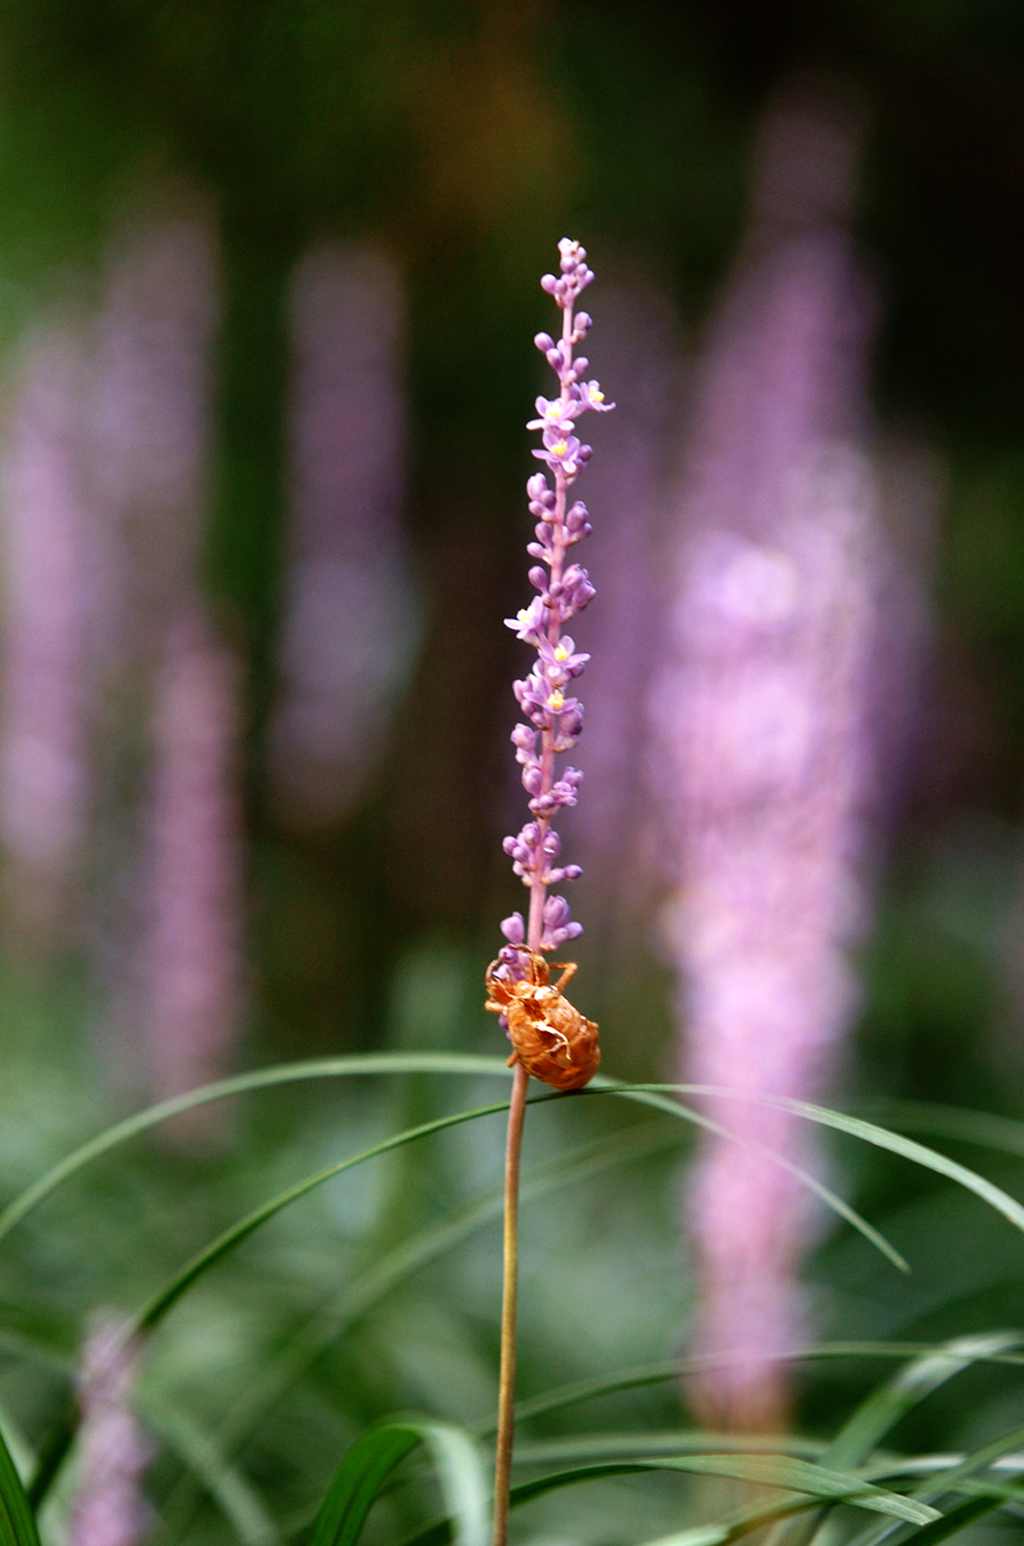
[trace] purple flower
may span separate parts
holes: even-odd
[[[579,393],[580,409],[590,409],[600,412],[609,412],[617,405],[605,401],[605,396],[596,380],[580,384],[576,389]]]
[[[79,1440],[82,1461],[77,1489],[72,1503],[70,1538],[75,1546],[136,1546],[146,1533],[148,1522],[142,1479],[151,1451],[131,1409],[140,1347],[130,1336],[128,1325],[112,1311],[102,1311],[93,1320],[83,1353],[79,1398],[82,1416]]]
[[[534,456],[545,461],[553,472],[563,474],[566,479],[570,480],[575,477],[583,461],[588,459],[581,454],[590,448],[584,448],[577,437],[564,433],[559,429],[545,429],[543,436],[544,449],[532,451]]]
[[[528,422],[527,429],[551,429],[561,434],[568,434],[571,430],[573,421],[584,409],[586,405],[576,400],[565,403],[559,398],[551,400],[538,396],[535,404],[538,417]]]
[[[579,878],[580,866],[560,863],[562,841],[551,825],[559,809],[576,805],[582,773],[570,767],[557,774],[554,759],[572,748],[583,728],[582,704],[565,690],[582,673],[590,657],[561,634],[561,625],[587,605],[595,591],[584,568],[566,562],[567,550],[591,532],[587,509],[580,501],[567,508],[567,490],[593,454],[572,432],[574,421],[589,410],[610,411],[597,381],[580,382],[589,362],[573,356],[573,349],[588,333],[592,321],[586,313],[573,314],[576,300],[593,278],[580,243],[566,238],[559,242],[559,273],[545,275],[540,282],[564,313],[560,339],[539,332],[533,341],[557,374],[560,390],[556,398],[539,397],[529,428],[542,431],[542,447],[532,452],[549,470],[531,475],[526,486],[530,514],[536,519],[535,538],[526,549],[536,562],[528,578],[539,594],[506,625],[539,652],[534,668],[512,687],[528,724],[517,724],[511,735],[533,819],[503,844],[515,872],[531,890],[528,919],[515,912],[500,925],[508,944],[500,951],[501,973],[522,976],[524,951],[552,950],[582,933],[580,924],[571,921],[566,900],[547,896],[548,886]]]
[[[555,645],[551,645],[546,640],[539,643],[539,654],[548,681],[551,685],[564,687],[570,679],[580,675],[590,658],[589,654],[574,653],[574,641],[566,635]]]
[[[535,597],[528,607],[521,609],[515,618],[504,620],[506,626],[514,630],[519,640],[533,644],[539,645],[546,622],[546,608],[542,597]]]

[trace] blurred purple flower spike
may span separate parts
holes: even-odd
[[[846,228],[854,190],[856,129],[833,104],[798,101],[775,107],[766,124],[748,252],[724,299],[704,362],[681,514],[682,533],[664,664],[651,685],[651,723],[659,747],[654,767],[679,867],[667,932],[681,981],[682,1078],[743,1093],[749,1100],[709,1099],[707,1112],[743,1141],[708,1140],[690,1181],[686,1212],[699,1290],[691,1346],[710,1363],[688,1386],[702,1420],[736,1428],[784,1428],[791,1402],[784,1353],[808,1339],[796,1274],[814,1227],[806,1193],[786,1171],[764,1160],[764,1147],[804,1164],[815,1146],[789,1114],[759,1104],[760,1095],[816,1099],[856,1005],[856,983],[845,952],[862,932],[867,906],[865,875],[880,768],[878,702],[893,702],[909,641],[889,637],[884,664],[878,664],[878,640],[908,623],[886,619],[883,596],[893,562],[879,517],[880,488],[859,432],[866,416],[864,381],[874,307]]]
[[[85,341],[79,328],[57,323],[39,329],[28,338],[0,475],[0,547],[2,551],[3,699],[0,715],[0,837],[5,855],[4,900],[22,947],[49,947],[68,916],[86,834],[90,793],[89,740],[90,689],[94,686],[90,629],[95,617],[90,583],[99,541],[83,468],[82,398],[87,372]]]
[[[568,550],[591,532],[586,507],[578,501],[568,508],[567,492],[592,453],[572,432],[575,421],[588,411],[611,411],[597,381],[580,381],[590,362],[572,353],[592,324],[586,313],[573,314],[576,300],[593,279],[582,246],[565,238],[559,243],[560,275],[545,275],[541,282],[563,311],[562,337],[557,341],[540,332],[533,341],[559,376],[560,396],[536,398],[537,415],[526,427],[542,431],[543,448],[532,453],[549,468],[530,477],[526,485],[530,512],[537,519],[535,538],[526,551],[540,562],[529,571],[529,580],[539,594],[506,623],[520,640],[537,649],[537,661],[528,675],[514,684],[514,693],[529,724],[518,723],[512,735],[532,818],[519,833],[504,840],[504,849],[531,894],[527,920],[517,912],[500,925],[509,944],[501,954],[507,968],[514,973],[516,950],[551,951],[582,933],[563,898],[546,896],[550,886],[579,877],[580,866],[557,864],[562,842],[551,826],[559,809],[576,805],[582,773],[571,767],[556,775],[555,758],[574,747],[583,728],[583,705],[566,689],[582,673],[589,659],[561,630],[595,595],[585,568],[565,561]]]
[[[79,1443],[81,1458],[78,1488],[72,1504],[69,1536],[70,1546],[136,1546],[148,1530],[151,1512],[142,1491],[141,1479],[152,1452],[135,1419],[131,1406],[139,1348],[128,1335],[127,1324],[115,1311],[99,1311],[92,1322],[83,1352],[79,1396],[82,1415]]]

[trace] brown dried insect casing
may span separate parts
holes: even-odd
[[[520,1062],[530,1075],[562,1091],[583,1088],[599,1069],[598,1024],[584,1017],[563,995],[559,988],[576,972],[574,964],[554,963],[564,969],[557,985],[550,985],[548,962],[536,952],[530,952],[530,965],[526,976],[517,982],[494,976],[499,963],[494,961],[488,969],[486,981],[489,996],[485,1008],[505,1016],[514,1050],[509,1063]]]

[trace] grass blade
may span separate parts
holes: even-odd
[[[272,1546],[278,1539],[277,1528],[252,1483],[234,1466],[227,1461],[213,1437],[188,1414],[149,1395],[142,1408],[147,1422],[200,1480],[205,1490],[218,1506],[243,1546]]]
[[[857,1476],[827,1470],[800,1460],[782,1456],[748,1455],[698,1455],[655,1460],[600,1463],[565,1470],[523,1483],[512,1489],[510,1507],[518,1507],[551,1491],[609,1477],[655,1472],[674,1471],[717,1476],[774,1487],[797,1494],[794,1498],[777,1499],[768,1509],[759,1504],[756,1523],[760,1524],[783,1515],[819,1505],[823,1498],[831,1502],[847,1502],[907,1523],[922,1524],[940,1517],[936,1509],[884,1489],[876,1488]],[[443,1519],[406,1542],[406,1546],[443,1546],[451,1537],[451,1521]],[[709,1541],[726,1540],[727,1534],[714,1534]],[[313,1546],[330,1546],[327,1542],[314,1541]]]
[[[0,1546],[39,1546],[39,1539],[33,1514],[23,1485],[3,1435],[0,1432]]]
[[[921,1144],[862,1119],[809,1103],[770,1095],[755,1096],[725,1087],[702,1085],[618,1085],[607,1086],[616,1094],[634,1098],[642,1092],[692,1095],[743,1101],[787,1112],[801,1118],[842,1132],[907,1159],[961,1185],[989,1204],[1017,1229],[1024,1233],[1024,1207],[1000,1188],[972,1170]],[[693,1112],[684,1106],[679,1113],[687,1120],[693,1120]],[[581,1094],[586,1094],[594,1087],[588,1086]]]
[[[449,1514],[455,1521],[454,1546],[486,1546],[489,1537],[490,1509],[489,1491],[482,1464],[473,1439],[465,1430],[448,1423],[432,1422],[422,1424],[422,1439],[430,1452]]]
[[[509,1105],[506,1101],[441,1117],[385,1139],[305,1178],[270,1200],[228,1229],[192,1258],[135,1316],[129,1334],[152,1331],[188,1289],[206,1272],[263,1224],[290,1205],[334,1177],[367,1161],[423,1137],[472,1120],[506,1111]]]
[[[965,1480],[972,1478],[980,1470],[991,1465],[1009,1453],[1018,1449],[1024,1442],[1024,1427],[1019,1427],[1002,1435],[964,1457],[930,1483],[924,1485],[918,1490],[921,1494],[932,1493],[936,1490],[949,1490]]]
[[[471,1437],[454,1425],[411,1418],[382,1423],[364,1433],[345,1457],[325,1497],[314,1526],[311,1546],[355,1546],[371,1507],[398,1464],[421,1443],[429,1450],[454,1527],[455,1546],[486,1546],[488,1530],[487,1493],[482,1467]]]
[[[236,1407],[227,1414],[217,1431],[217,1441],[225,1452],[232,1455],[257,1429],[264,1416],[322,1353],[399,1284],[502,1214],[504,1187],[497,1187],[447,1217],[423,1229],[386,1252],[315,1313],[273,1357]],[[610,1168],[678,1145],[679,1132],[646,1122],[565,1153],[525,1171],[519,1194],[523,1202],[599,1175]],[[171,1500],[187,1511],[193,1490],[192,1480],[184,1477]]]
[[[936,1546],[988,1514],[995,1512],[1000,1506],[999,1500],[986,1497],[968,1499],[954,1506],[946,1513],[922,1528],[913,1536],[914,1546]]]
[[[762,1452],[770,1455],[791,1454],[804,1459],[819,1461],[826,1448],[825,1442],[800,1436],[721,1432],[710,1430],[668,1430],[639,1433],[619,1432],[586,1433],[517,1444],[513,1459],[517,1467],[546,1465],[560,1467],[617,1459],[652,1459],[673,1458],[690,1453]],[[893,1465],[890,1469],[892,1476],[901,1474]],[[882,1479],[873,1475],[868,1480]]]
[[[504,1200],[503,1187],[497,1187],[437,1223],[427,1226],[382,1255],[314,1315],[279,1353],[260,1379],[258,1390],[245,1401],[245,1410],[230,1418],[221,1439],[232,1448],[317,1357],[397,1286],[501,1215]],[[544,1195],[564,1186],[575,1185],[620,1164],[651,1155],[678,1144],[678,1136],[646,1123],[609,1138],[602,1139],[537,1166],[524,1174],[520,1190],[521,1203]]]
[[[749,1506],[708,1525],[698,1526],[644,1543],[644,1546],[724,1546],[766,1524],[777,1522],[818,1506],[803,1499],[799,1510],[791,1506],[784,1510],[756,1505]],[[946,1514],[917,1529],[911,1538],[915,1546],[935,1546],[997,1508],[998,1504],[987,1498],[970,1500],[956,1506]]]
[[[469,1054],[421,1052],[413,1053],[389,1053],[311,1060],[257,1071],[212,1083],[150,1107],[111,1127],[78,1148],[17,1197],[0,1214],[0,1240],[64,1181],[117,1146],[181,1113],[210,1102],[297,1081],[388,1074],[428,1073],[510,1078],[509,1070],[501,1058]],[[614,1093],[651,1105],[732,1141],[742,1141],[719,1124],[676,1100],[665,1100],[665,1093],[686,1093],[691,1086],[628,1086],[598,1075],[586,1093]],[[791,1173],[884,1253],[900,1270],[909,1271],[904,1260],[885,1238],[827,1187],[784,1156],[757,1144],[751,1147]],[[704,1087],[691,1087],[696,1094]]]
[[[928,1134],[933,1137],[941,1137],[1024,1158],[1024,1123],[1008,1118],[968,1109],[906,1101],[886,1101],[870,1107],[878,1123],[887,1123],[899,1129]]]
[[[872,1483],[851,1473],[813,1463],[796,1457],[747,1453],[739,1455],[688,1456],[655,1463],[662,1466],[780,1488],[834,1501],[842,1501],[910,1523],[921,1525],[937,1517],[937,1510],[928,1505]]]
[[[669,1098],[669,1091],[675,1095],[692,1089],[698,1093],[706,1093],[705,1087],[638,1085],[629,1086],[598,1076],[585,1090],[575,1093],[584,1095],[607,1093],[623,1096],[652,1106],[698,1126],[715,1136],[741,1145],[783,1169],[819,1198],[827,1207],[860,1233],[901,1272],[909,1274],[910,1266],[888,1239],[851,1206],[813,1175],[779,1152],[757,1142],[745,1139],[724,1126],[675,1098]]]
[[[823,1464],[841,1469],[859,1465],[867,1460],[883,1436],[912,1408],[951,1377],[969,1367],[977,1358],[1006,1351],[1021,1343],[1021,1334],[1014,1332],[1002,1332],[956,1339],[912,1361],[891,1380],[874,1390],[854,1412],[823,1456]]]
[[[643,1546],[724,1546],[766,1525],[780,1523],[818,1508],[818,1501],[797,1494],[784,1494],[770,1504],[748,1504],[715,1520],[646,1542]]]
[[[304,1061],[220,1080],[151,1107],[109,1128],[73,1152],[12,1201],[0,1215],[0,1240],[66,1179],[115,1147],[179,1114],[210,1102],[297,1081],[415,1072],[508,1078],[509,1072],[501,1058],[480,1055],[431,1052],[375,1054]],[[747,1093],[714,1086],[686,1085],[628,1085],[599,1075],[582,1094],[611,1093],[649,1105],[737,1142],[738,1137],[677,1099],[665,1100],[665,1096],[694,1095],[751,1100],[839,1130],[913,1161],[966,1186],[1024,1232],[1024,1209],[1000,1189],[968,1169],[926,1147],[864,1120],[803,1102],[770,1096],[752,1097]],[[783,1165],[902,1268],[907,1267],[893,1247],[863,1219],[813,1177],[773,1151],[753,1145],[769,1159]]]
[[[370,1509],[398,1464],[421,1443],[418,1427],[408,1424],[387,1423],[368,1430],[356,1441],[342,1462],[324,1499],[314,1525],[311,1546],[354,1546]]]
[[[523,1421],[588,1400],[673,1379],[708,1368],[728,1367],[733,1360],[729,1355],[706,1355],[636,1366],[609,1376],[599,1376],[554,1388],[517,1404],[517,1421]],[[838,1341],[810,1345],[776,1354],[777,1360],[786,1362],[839,1358],[866,1358],[901,1359],[942,1353],[944,1345],[907,1342],[844,1342]],[[1009,1353],[977,1355],[973,1361],[1013,1367],[1024,1367],[1024,1355]],[[474,1430],[483,1438],[494,1430],[489,1418]]]
[[[484,1055],[419,1052],[415,1053],[389,1053],[311,1060],[258,1071],[215,1082],[159,1103],[115,1124],[71,1153],[15,1199],[0,1214],[0,1240],[67,1179],[111,1150],[177,1115],[207,1103],[298,1081],[389,1074],[427,1073],[510,1078],[504,1059]],[[664,1092],[685,1093],[688,1086],[626,1086],[600,1075],[589,1088],[590,1093],[615,1093],[652,1105],[719,1135],[737,1141],[728,1130],[676,1100],[663,1100]],[[755,1144],[759,1152],[791,1172],[889,1257],[902,1270],[908,1270],[904,1261],[886,1239],[826,1187],[783,1156]]]
[[[1024,1426],[1009,1431],[954,1462],[914,1488],[913,1496],[925,1500],[937,1500],[947,1493],[956,1491],[973,1479],[978,1471],[990,1466],[1024,1444]],[[863,1532],[850,1546],[878,1546],[893,1533],[892,1527]],[[984,1501],[990,1503],[993,1510],[1001,1506],[1006,1497],[999,1496],[999,1488],[972,1500],[980,1505]]]
[[[391,1137],[304,1179],[253,1212],[224,1232],[195,1256],[135,1314],[124,1333],[126,1338],[153,1330],[186,1292],[201,1276],[274,1215],[331,1178],[361,1163],[416,1139],[475,1118],[508,1110],[508,1102],[501,1102],[437,1119]],[[62,1464],[77,1430],[79,1419],[78,1410],[71,1410],[55,1429],[48,1441],[29,1490],[33,1505],[38,1508]],[[560,1097],[554,1095],[536,1097],[531,1105]]]
[[[436,1052],[397,1052],[308,1060],[277,1066],[217,1081],[147,1108],[111,1126],[69,1154],[11,1202],[0,1214],[0,1240],[63,1182],[111,1150],[180,1114],[208,1103],[264,1089],[309,1080],[417,1073],[499,1077],[508,1080],[511,1076],[503,1058],[483,1055]]]

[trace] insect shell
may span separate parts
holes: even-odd
[[[518,982],[494,975],[501,962],[493,961],[485,974],[488,997],[484,1008],[505,1017],[514,1050],[508,1061],[510,1067],[518,1060],[531,1076],[564,1091],[584,1087],[599,1069],[598,1025],[582,1016],[560,991],[578,969],[573,963],[551,963],[563,971],[556,984],[549,984],[549,964],[538,952],[529,951],[525,976]]]

